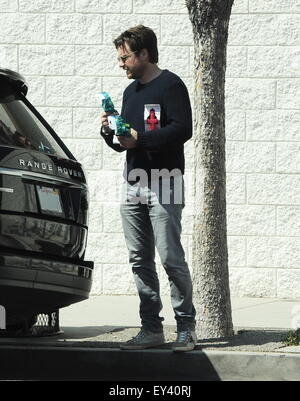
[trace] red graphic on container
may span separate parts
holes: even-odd
[[[150,126],[150,130],[155,130],[157,125],[159,121],[158,120],[155,113],[155,109],[152,108],[150,111],[150,113],[146,120],[147,124],[151,125]]]

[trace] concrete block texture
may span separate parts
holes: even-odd
[[[272,269],[268,268],[264,269],[250,268],[239,268],[231,267],[229,272],[230,286],[231,293],[235,294],[235,296],[248,297],[276,297],[276,269]]]
[[[38,107],[38,111],[43,115],[50,125],[54,127],[57,134],[63,139],[68,138],[72,138],[73,134],[72,125],[72,107],[67,108],[63,107],[46,107],[42,106]]]
[[[287,205],[299,205],[300,201],[300,194],[299,190],[300,186],[300,176],[296,174],[249,174],[247,177],[247,188],[248,204],[269,204],[278,205],[282,204]]]
[[[247,73],[252,77],[263,77],[267,78],[274,77],[282,78],[292,77],[299,78],[300,50],[299,46],[275,46],[277,47],[269,46],[251,46],[248,50],[248,69]]]
[[[9,45],[1,44],[0,47],[0,65],[10,69],[13,70],[17,70],[18,68],[18,46],[16,45]]]
[[[287,14],[283,13],[250,13],[248,14],[232,14],[229,29],[229,39],[232,45],[262,46],[269,45],[275,46],[280,45],[284,46],[287,45],[299,45],[300,40],[299,27],[300,15],[296,13],[291,13]],[[284,0],[281,0],[277,3],[284,3]],[[260,3],[267,3],[267,1],[263,0]]]
[[[0,33],[0,43],[8,44],[33,43],[44,43],[45,39],[45,21],[46,17],[42,14],[22,14],[17,12],[15,13],[6,13],[0,12],[0,24],[1,28]]]
[[[104,13],[102,14],[111,13],[132,13],[132,0],[114,0],[113,2],[109,0],[75,0],[76,11],[82,13]]]
[[[49,43],[78,44],[102,44],[102,16],[98,14],[85,14],[73,13],[71,14],[51,14],[47,15],[46,34],[46,41]]]
[[[193,31],[184,0],[39,0],[0,0],[0,67],[20,71],[26,78],[29,85],[28,98],[46,118],[84,167],[90,188],[90,220],[87,257],[95,261],[93,294],[134,294],[135,290],[123,235],[119,209],[125,153],[117,153],[106,146],[99,133],[101,108],[97,95],[102,89],[110,93],[117,109],[121,108],[123,91],[130,82],[118,65],[116,50],[112,42],[121,32],[134,25],[143,24],[152,28],[157,33],[159,53],[159,66],[177,73],[186,84],[194,108],[194,58]],[[225,90],[226,170],[227,227],[231,293],[235,296],[281,297],[286,298],[299,297],[300,267],[299,253],[300,227],[300,43],[300,0],[235,0],[229,25]],[[193,218],[195,205],[194,143],[192,139],[186,145],[186,204],[182,218],[183,244],[189,266],[192,271]],[[157,266],[162,282],[162,293],[170,293],[165,273],[157,257]]]
[[[41,46],[35,45],[29,45],[25,46],[19,45],[20,65],[20,71],[22,74],[43,75],[74,75],[74,50],[72,46],[42,45]]]
[[[65,13],[74,11],[74,0],[46,0],[48,1],[40,0],[34,0],[30,1],[26,0],[19,0],[19,11],[26,13]],[[11,2],[11,0],[6,0]]]
[[[4,12],[17,12],[18,10],[18,0],[1,0],[0,3],[0,7],[3,13]]]
[[[265,1],[257,0],[250,0],[249,3],[249,10],[250,12],[261,13],[287,13],[287,14],[300,12],[300,5],[298,0],[287,0],[283,1],[273,0],[263,0]]]
[[[268,143],[272,143],[278,141],[290,141],[297,144],[300,140],[300,132],[299,128],[300,122],[300,110],[278,109],[271,110],[246,110],[246,133],[248,141],[265,141]]]

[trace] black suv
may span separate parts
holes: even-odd
[[[85,175],[81,165],[74,157],[55,132],[26,98],[27,86],[25,79],[18,73],[5,69],[0,69],[0,305],[5,306],[7,325],[13,325],[38,313],[49,312],[88,298],[92,281],[93,262],[84,261],[88,229],[88,191]]]

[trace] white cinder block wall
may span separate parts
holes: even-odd
[[[136,294],[119,217],[119,189],[125,155],[115,153],[104,145],[98,134],[100,109],[96,94],[102,90],[109,91],[117,107],[121,105],[122,92],[129,82],[118,66],[112,40],[126,28],[141,23],[153,28],[158,35],[160,55],[159,66],[177,72],[186,83],[193,99],[193,44],[191,27],[183,0],[0,0],[0,66],[20,71],[29,81],[28,97],[54,127],[86,169],[91,190],[90,229],[87,257],[95,261],[93,294]],[[231,291],[233,296],[248,296],[293,298],[300,297],[300,44],[300,0],[235,0],[230,23],[226,89],[228,237]],[[191,140],[186,147],[186,171],[187,204],[184,212],[182,237],[187,259],[191,261],[193,201],[193,145]],[[163,270],[158,262],[163,294],[169,293],[168,283]]]

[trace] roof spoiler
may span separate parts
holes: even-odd
[[[26,95],[28,91],[28,86],[26,81],[24,77],[17,72],[8,69],[0,68],[0,78],[8,80],[11,85],[12,85],[14,89],[26,96]]]

